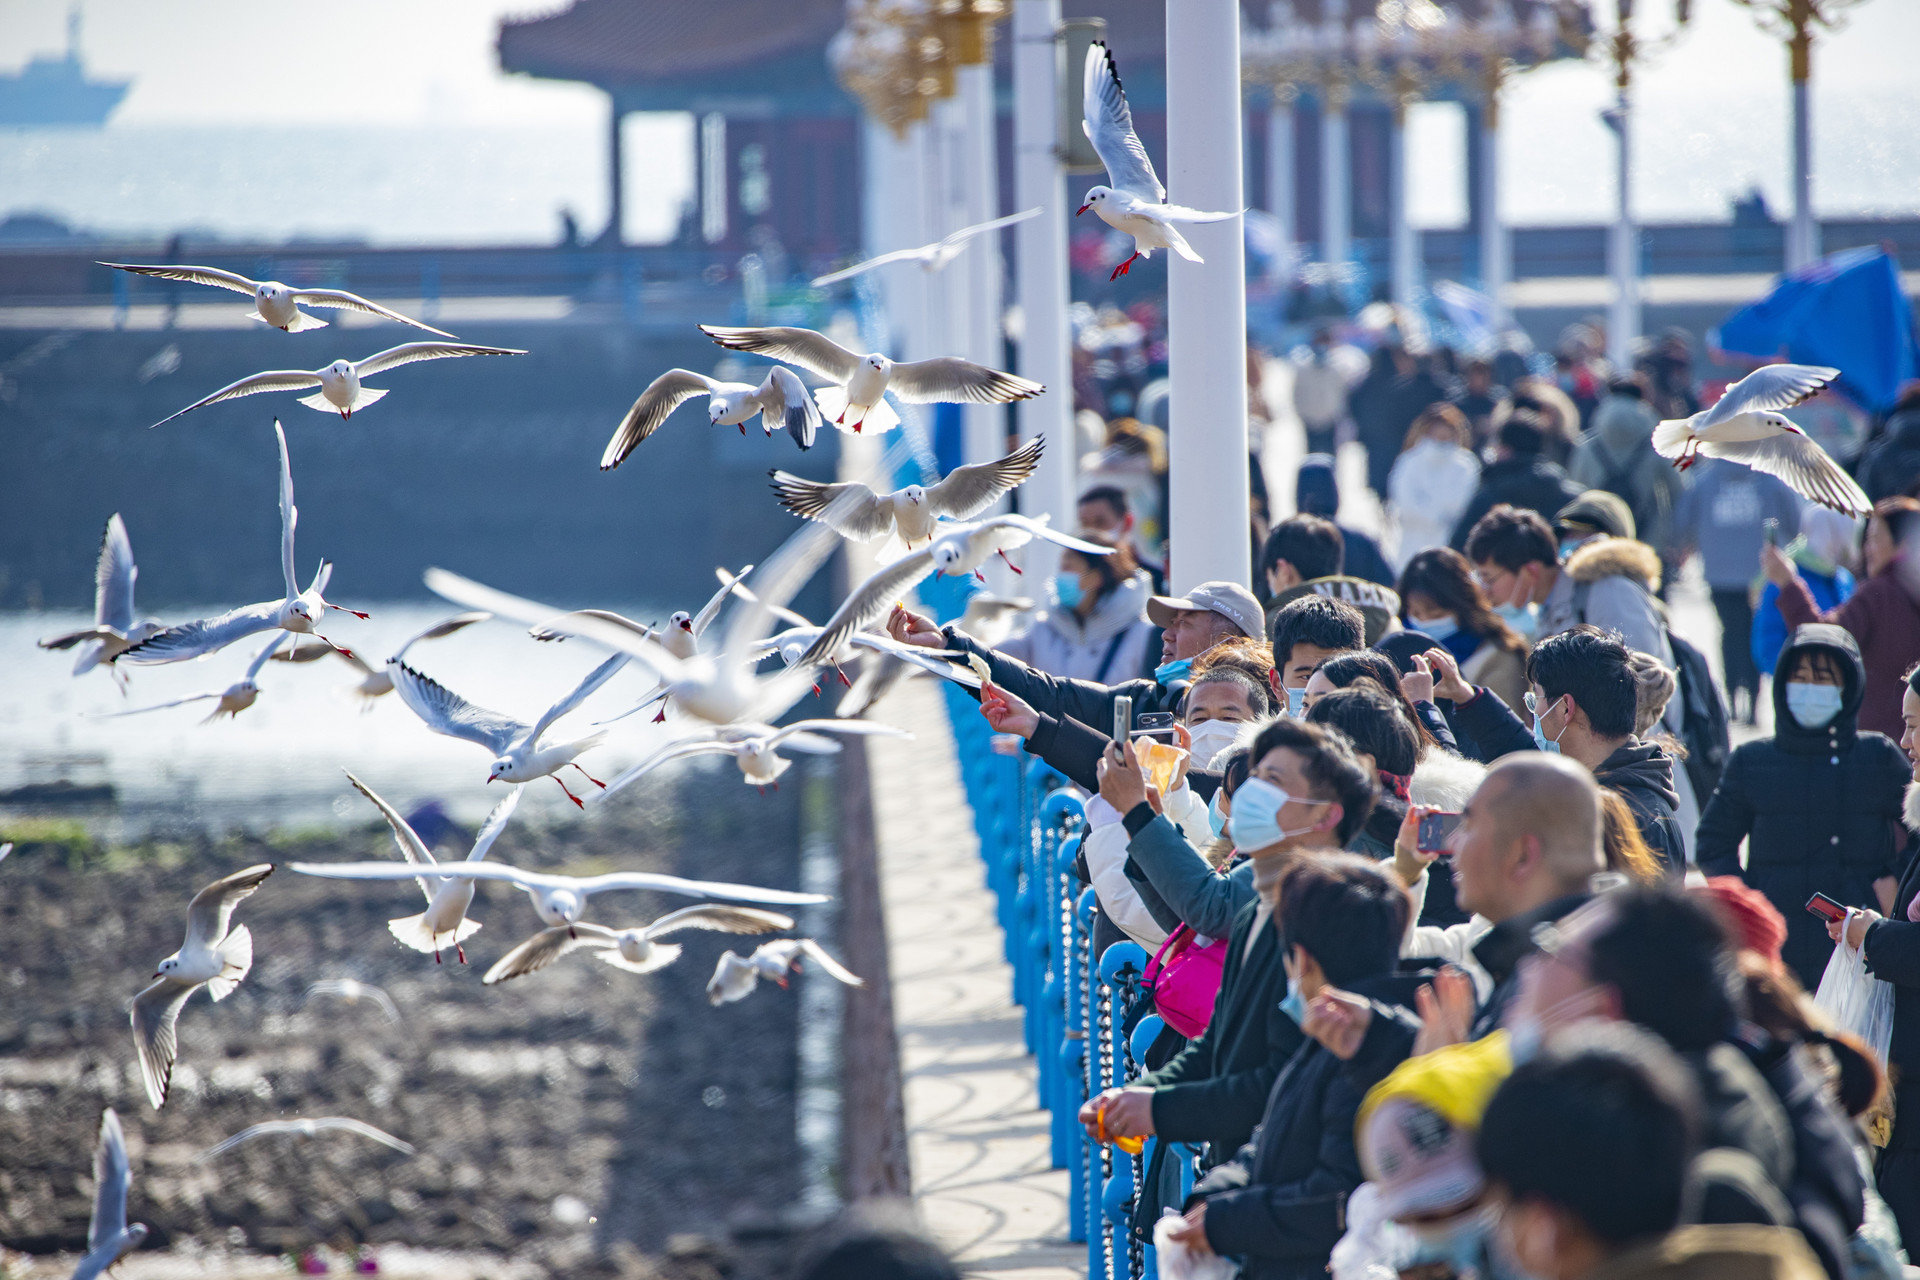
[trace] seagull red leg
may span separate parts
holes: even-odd
[[[575,762],[570,762],[571,766],[580,772],[587,780],[603,790],[606,788],[607,784],[595,778]]]
[[[574,795],[556,775],[551,774],[546,776],[551,777],[573,803],[584,811],[584,802]]]
[[[1023,575],[1023,570],[1012,562],[1007,556],[1004,550],[999,550],[995,552],[1007,565],[1015,574]]]

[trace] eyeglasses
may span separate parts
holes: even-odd
[[[1533,691],[1526,691],[1523,699],[1525,710],[1537,721],[1543,713],[1538,697]],[[1546,710],[1550,710],[1553,704],[1558,699],[1549,699]]]

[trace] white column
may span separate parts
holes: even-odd
[[[883,178],[885,189],[880,198],[893,201],[893,214],[888,224],[891,237],[885,248],[889,250],[927,242],[931,222],[930,203],[932,122],[922,121],[911,125],[896,154],[897,169]],[[888,298],[898,306],[892,321],[902,344],[895,354],[895,359],[921,359],[936,354],[931,318],[935,309],[928,276],[924,271],[888,269],[877,273],[887,278]]]
[[[729,188],[727,166],[726,117],[718,113],[710,113],[700,118],[699,134],[702,162],[700,171],[701,180],[702,236],[707,243],[712,244],[724,239],[728,231]]]
[[[963,66],[957,69],[957,92],[964,126],[963,145],[961,225],[972,225],[999,216],[999,186],[997,128],[992,62],[976,66]],[[969,331],[965,345],[969,357],[992,368],[1001,368],[1006,357],[1003,330],[1001,232],[984,235],[971,247],[964,270],[956,272],[969,292]],[[964,408],[964,458],[969,464],[994,460],[1004,454],[1006,411],[1001,405],[971,405]]]
[[[1320,102],[1321,160],[1321,259],[1330,264],[1345,264],[1351,256],[1350,241],[1351,212],[1349,144],[1344,90],[1336,87],[1323,91]]]
[[[1183,228],[1204,263],[1192,263],[1169,255],[1171,587],[1182,591],[1211,578],[1250,584],[1244,235],[1241,218]],[[1238,0],[1183,0],[1177,20],[1167,22],[1167,181],[1171,200],[1203,209],[1238,210],[1244,207],[1241,165],[1240,30]]]
[[[1632,216],[1631,195],[1630,101],[1626,89],[1621,90],[1608,120],[1617,137],[1617,194],[1616,215],[1609,232],[1607,259],[1614,290],[1608,318],[1607,358],[1619,370],[1630,369],[1632,349],[1640,328],[1639,270],[1637,232]]]
[[[1407,307],[1415,306],[1421,272],[1417,234],[1410,221],[1407,183],[1405,107],[1396,103],[1391,118],[1388,154],[1389,166],[1388,181],[1389,250],[1391,295],[1395,303]]]
[[[1283,239],[1290,244],[1298,239],[1295,184],[1294,107],[1291,98],[1283,100],[1276,91],[1269,110],[1266,158],[1267,172],[1266,204],[1269,213],[1281,223]]]
[[[1819,229],[1811,204],[1812,164],[1809,84],[1807,78],[1796,78],[1792,84],[1793,202],[1793,219],[1788,229],[1786,249],[1786,268],[1791,271],[1808,265],[1820,256]]]
[[[905,216],[907,202],[903,198],[912,162],[912,152],[906,138],[898,137],[883,123],[871,116],[862,116],[863,220],[863,256],[872,256],[903,246],[917,229]],[[908,315],[919,303],[912,290],[917,273],[899,271],[878,271],[867,277],[878,296],[889,330],[879,338],[884,346],[905,358],[907,335],[914,326]]]
[[[1499,208],[1499,172],[1498,97],[1490,96],[1483,107],[1478,138],[1474,140],[1480,151],[1479,179],[1481,288],[1491,301],[1495,326],[1503,326],[1511,320],[1505,297],[1511,273],[1509,236]]]
[[[1046,393],[1016,406],[1022,442],[1044,434],[1047,442],[1038,474],[1019,490],[1022,509],[1031,516],[1048,515],[1056,529],[1076,528],[1077,468],[1068,326],[1067,189],[1058,154],[1058,98],[1061,54],[1055,39],[1061,15],[1061,0],[1016,0],[1012,14],[1016,209],[1042,207],[1042,215],[1017,225],[1017,296],[1024,317],[1017,373],[1046,385]]]

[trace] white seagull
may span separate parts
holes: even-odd
[[[221,878],[201,890],[190,902],[186,935],[181,947],[157,965],[153,983],[135,996],[131,1008],[131,1024],[142,1077],[152,1107],[164,1106],[177,1050],[176,1022],[183,1004],[203,985],[216,1003],[231,993],[248,974],[254,959],[250,932],[245,925],[229,928],[235,908],[275,870],[273,864],[258,864]]]
[[[429,903],[422,914],[388,920],[389,930],[399,942],[419,952],[433,954],[436,964],[441,963],[441,948],[452,944],[461,965],[466,963],[462,942],[481,928],[481,923],[465,918],[474,896],[474,881],[462,879],[439,879],[423,873],[416,878]],[[425,870],[439,865],[427,845],[392,806],[349,771],[348,780],[376,807],[390,826],[395,843],[405,861]],[[470,862],[483,861],[517,807],[522,788],[515,785],[487,816],[466,859]]]
[[[618,652],[595,668],[570,692],[530,725],[473,704],[395,658],[386,665],[400,699],[433,731],[479,744],[494,755],[487,782],[524,783],[551,776],[577,807],[585,807],[557,775],[559,770],[571,765],[596,786],[605,786],[575,762],[577,756],[600,744],[607,735],[604,730],[542,748],[538,741],[553,723],[573,710],[627,662],[628,656]]]
[[[1089,45],[1084,71],[1083,128],[1108,172],[1108,184],[1091,186],[1075,216],[1092,209],[1106,223],[1134,238],[1135,252],[1112,271],[1110,280],[1129,273],[1133,260],[1150,258],[1154,248],[1166,248],[1195,263],[1204,261],[1174,224],[1181,222],[1209,224],[1238,216],[1237,212],[1208,212],[1166,203],[1166,193],[1132,124],[1130,110],[1108,46],[1101,40]]]
[[[361,380],[399,366],[420,361],[486,355],[526,355],[524,350],[451,342],[415,342],[390,348],[358,361],[338,359],[318,370],[276,370],[257,373],[236,381],[152,425],[156,427],[203,406],[256,394],[319,387],[314,393],[300,398],[299,403],[321,412],[336,411],[344,419],[384,397],[388,391],[364,386]]]
[[[655,873],[619,872],[583,877],[527,871],[497,862],[466,862],[437,865],[433,875],[508,882],[524,889],[544,924],[575,929],[589,899],[596,893],[620,890],[643,890],[733,901],[782,905],[808,905],[828,901],[827,896],[720,882],[702,881]],[[320,864],[297,862],[289,864],[298,873],[326,878],[370,880],[401,880],[418,878],[415,867],[384,862],[355,862]]]
[[[123,1254],[137,1248],[148,1237],[146,1224],[127,1222],[131,1172],[123,1130],[116,1112],[111,1108],[104,1110],[94,1157],[95,1191],[87,1238],[87,1252],[72,1275],[72,1280],[93,1280],[107,1271]]]
[[[548,928],[525,940],[492,966],[482,981],[489,986],[544,968],[574,948],[593,949],[605,963],[637,974],[652,973],[676,961],[683,952],[682,945],[659,943],[657,939],[683,929],[700,929],[740,935],[764,934],[793,928],[793,918],[775,912],[738,906],[698,905],[677,910],[641,927],[617,930],[585,922]]]
[[[1021,547],[1036,537],[1088,555],[1111,555],[1114,548],[1081,540],[1051,529],[1044,516],[1038,521],[1013,514],[1004,514],[974,523],[955,523],[940,526],[932,543],[876,570],[843,601],[801,661],[808,663],[823,663],[881,617],[910,588],[934,573],[961,575],[977,571],[988,557]]]
[[[718,1006],[742,999],[754,990],[761,979],[771,980],[785,988],[789,973],[797,972],[802,959],[814,959],[828,975],[850,986],[865,987],[864,980],[849,971],[813,939],[783,939],[763,944],[746,958],[729,951],[721,956],[707,988],[710,1004]]]
[[[367,999],[379,1007],[390,1023],[398,1024],[403,1020],[397,1006],[388,993],[382,987],[351,978],[320,980],[309,985],[304,994],[307,1001],[316,996],[331,996],[353,1005]]]
[[[302,593],[295,578],[295,533],[297,520],[290,461],[283,429],[276,419],[275,427],[280,459],[281,564],[285,591],[285,599],[246,606],[212,619],[201,619],[163,629],[128,649],[118,659],[137,665],[175,662],[205,656],[247,636],[277,627],[288,632],[314,635],[333,645],[315,629],[328,608],[366,619],[368,614],[328,603],[322,595],[331,577],[332,563],[323,559],[310,586]]]
[[[283,631],[273,636],[249,664],[242,679],[221,690],[195,694],[140,708],[101,714],[93,718],[115,718],[139,714],[207,700],[217,700],[216,706],[201,723],[210,724],[223,715],[234,717],[253,706],[261,692],[257,679],[262,668],[280,646],[290,638],[290,633]]]
[[[62,650],[84,642],[72,672],[77,677],[95,666],[112,664],[119,655],[164,628],[157,620],[135,620],[134,593],[137,570],[122,515],[116,512],[107,520],[96,564],[95,625],[40,640],[38,646],[45,649]],[[122,674],[110,666],[117,679]]]
[[[410,1144],[373,1126],[351,1118],[329,1116],[264,1122],[246,1128],[205,1151],[199,1158],[203,1161],[211,1160],[253,1139],[273,1135],[290,1135],[313,1137],[324,1132],[345,1132],[377,1142],[408,1155],[415,1155],[415,1148]]]
[[[256,281],[233,272],[202,266],[99,263],[104,266],[158,279],[196,283],[254,296],[254,319],[291,333],[326,327],[328,322],[299,311],[299,305],[363,312],[413,327],[450,339],[455,336],[341,289],[297,289],[277,281]]]
[[[342,687],[345,692],[360,699],[363,712],[371,710],[377,699],[393,692],[394,684],[385,666],[375,668],[356,653],[341,650],[327,642],[309,645],[297,644],[286,651],[274,653],[272,660],[297,664],[305,664],[331,655],[340,657],[360,674],[357,682]],[[456,615],[438,622],[407,639],[393,655],[392,660],[400,661],[414,644],[451,635],[471,625],[489,619],[491,615],[475,611]]]
[[[633,403],[606,446],[599,468],[606,471],[617,467],[637,445],[655,432],[678,406],[700,394],[708,395],[709,422],[716,426],[735,425],[744,436],[747,421],[759,414],[767,438],[779,427],[787,431],[802,451],[813,447],[820,423],[819,409],[794,372],[782,366],[774,366],[757,389],[751,384],[720,381],[685,369],[674,368],[656,378]]]
[[[932,540],[940,517],[964,522],[978,516],[1036,472],[1044,447],[1044,437],[1039,437],[996,461],[957,467],[937,483],[927,486],[912,484],[883,495],[858,482],[830,483],[806,479],[777,469],[769,473],[782,507],[806,519],[822,520],[830,510],[835,514],[830,526],[847,538],[866,542],[897,532],[907,547]],[[837,501],[851,495],[849,503]]]
[[[894,262],[917,261],[928,274],[939,272],[963,251],[970,240],[979,235],[1025,221],[1038,215],[1044,210],[1036,207],[1013,214],[964,227],[935,242],[916,247],[887,252],[840,270],[812,279],[810,287],[821,288]]]
[[[1652,439],[1655,450],[1681,470],[1689,469],[1700,455],[1736,462],[1779,479],[1807,499],[1857,518],[1870,514],[1872,504],[1856,482],[1813,440],[1778,411],[1796,406],[1825,389],[1841,372],[1834,368],[1788,364],[1763,365],[1728,388],[1714,405],[1686,419],[1659,422]]]
[[[836,426],[858,434],[866,423],[883,432],[899,425],[899,418],[883,397],[889,389],[904,403],[1006,403],[1039,395],[1046,389],[1041,384],[953,356],[897,363],[878,353],[861,355],[848,350],[816,331],[791,327],[739,327],[700,325],[701,330],[722,347],[753,353],[798,365],[837,385],[820,389],[816,395],[822,415],[833,416]]]
[[[596,801],[596,805],[631,783],[671,761],[702,755],[732,755],[746,783],[759,788],[778,787],[778,780],[792,764],[778,753],[782,748],[807,754],[837,754],[842,745],[823,735],[832,733],[910,738],[912,734],[894,727],[861,720],[816,719],[799,721],[777,729],[770,725],[740,725],[712,730],[710,736],[685,739],[667,745],[613,779]]]

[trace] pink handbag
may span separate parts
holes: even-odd
[[[1228,940],[1218,939],[1197,946],[1198,935],[1189,927],[1182,924],[1171,933],[1144,969],[1143,982],[1152,996],[1155,1012],[1179,1034],[1191,1040],[1201,1034],[1208,1026],[1222,982]]]

